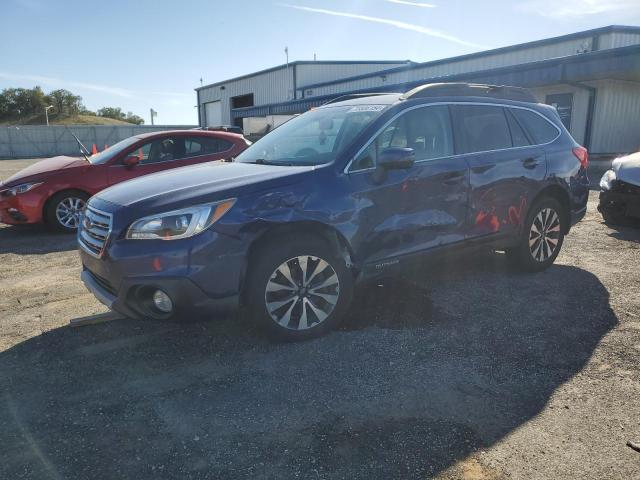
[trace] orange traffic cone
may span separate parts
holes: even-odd
[[[92,152],[91,150],[92,155],[97,154],[97,147],[95,143],[94,143],[92,147]]]

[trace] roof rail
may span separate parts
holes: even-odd
[[[359,98],[374,96],[388,95],[394,92],[380,92],[378,93],[360,93],[343,95],[328,101],[321,106],[323,106],[335,103],[349,100]]]
[[[521,87],[498,85],[477,84],[469,83],[455,83],[434,83],[422,85],[411,90],[402,95],[403,100],[418,98],[450,96],[464,96],[487,97],[533,103],[537,103],[535,96],[527,89]]]

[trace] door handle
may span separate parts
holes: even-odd
[[[445,176],[442,182],[443,184],[448,185],[453,185],[463,182],[461,181],[465,178],[465,174],[462,172],[453,172],[455,173],[450,173]]]
[[[528,169],[532,169],[536,168],[539,164],[540,163],[538,159],[534,158],[528,158],[523,161],[523,166]]]

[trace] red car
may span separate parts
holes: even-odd
[[[104,188],[139,176],[188,165],[233,157],[241,152],[250,144],[242,135],[220,131],[181,130],[149,133],[128,138],[96,154],[82,158],[59,156],[43,160],[24,169],[0,184],[0,223],[12,224],[43,223],[62,231],[73,232],[77,229],[80,214],[87,199]]]

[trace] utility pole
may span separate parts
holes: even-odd
[[[290,90],[291,92],[291,87],[289,75],[289,63],[288,46],[285,46],[284,52],[286,57],[286,67],[287,87],[287,100],[291,100]]]
[[[49,126],[48,110],[54,107],[55,106],[51,105],[45,107],[45,111],[46,125]]]
[[[158,116],[157,115],[157,113],[152,107],[150,110],[150,116],[151,124],[153,127],[154,123],[154,117]]]

